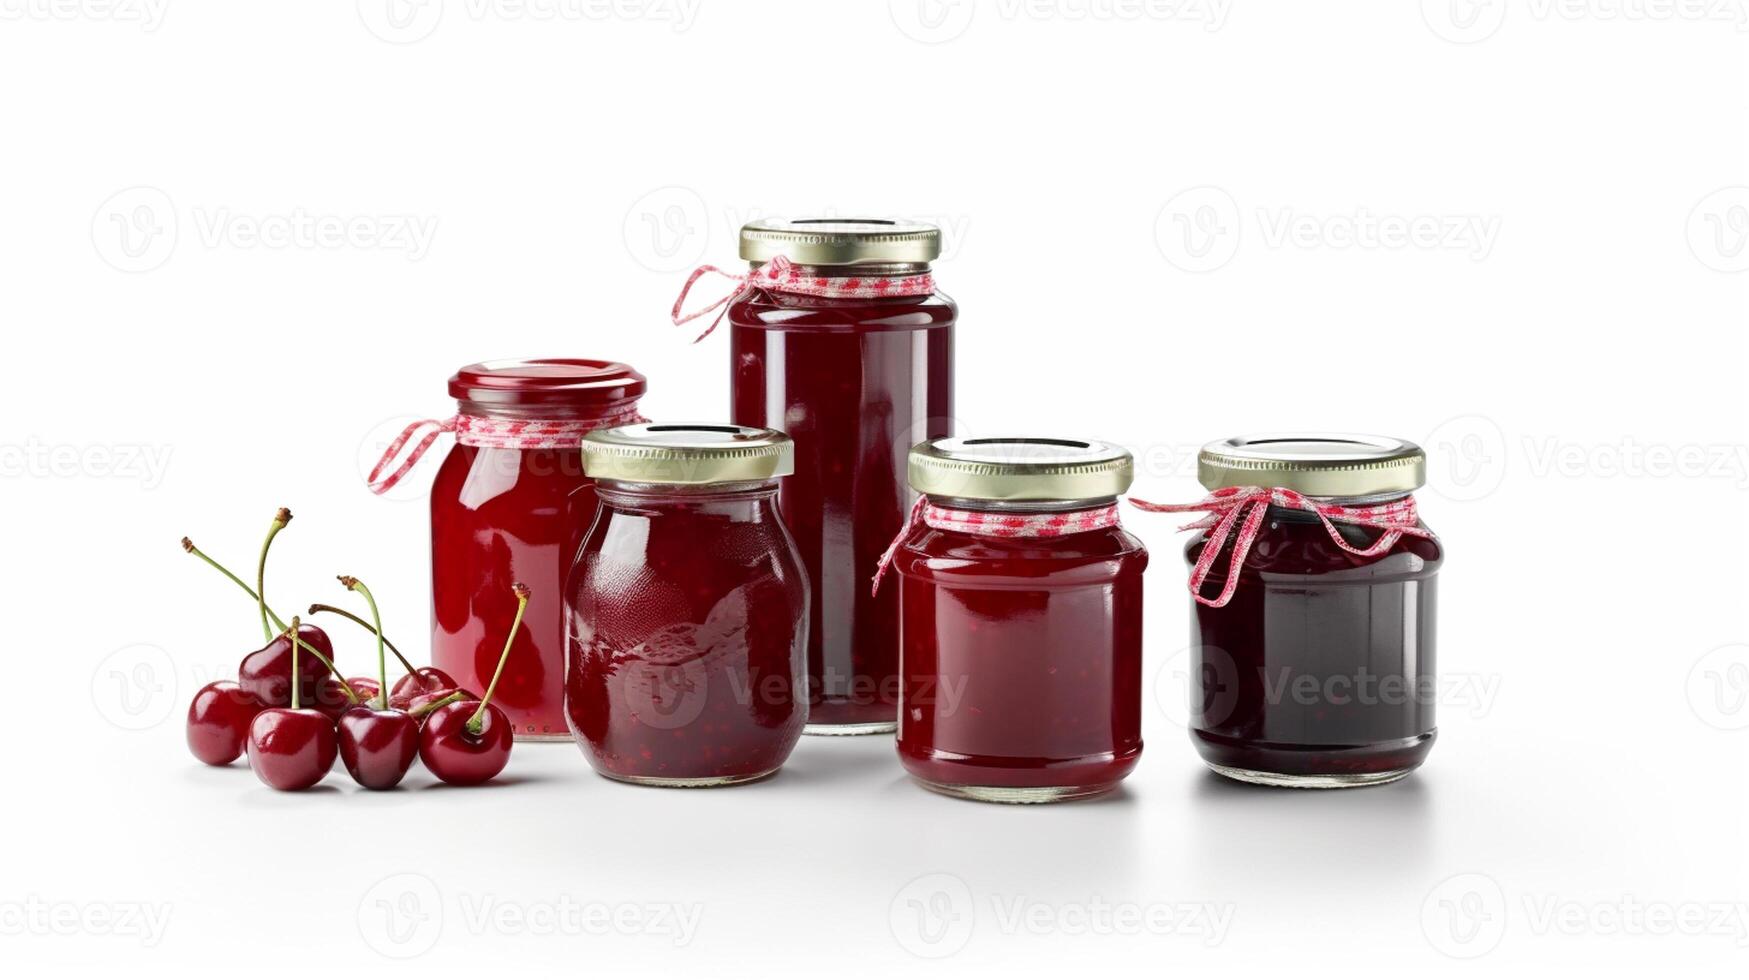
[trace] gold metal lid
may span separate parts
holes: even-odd
[[[584,472],[592,478],[627,482],[690,485],[769,480],[793,473],[793,444],[787,436],[774,430],[722,424],[680,423],[641,423],[591,431],[583,439]]]
[[[1372,435],[1273,433],[1230,438],[1208,444],[1198,455],[1198,479],[1207,490],[1236,486],[1280,487],[1317,497],[1359,497],[1411,492],[1425,484],[1426,462],[1422,448],[1405,440]]]
[[[833,266],[868,264],[927,264],[941,255],[940,229],[931,224],[881,219],[822,218],[812,219],[751,221],[740,230],[740,257],[759,264],[782,255],[798,265]]]
[[[1068,502],[1117,497],[1128,489],[1133,479],[1133,460],[1127,449],[1104,442],[1048,438],[1014,437],[1006,438],[940,438],[918,444],[908,452],[908,481],[916,491],[934,496],[1006,502]]]

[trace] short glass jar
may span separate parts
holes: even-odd
[[[784,431],[795,441],[796,471],[781,487],[781,506],[807,567],[813,594],[809,657],[811,704],[809,734],[880,734],[894,729],[898,683],[897,595],[870,595],[866,585],[887,545],[902,526],[911,501],[904,482],[907,449],[916,441],[951,434],[954,302],[933,286],[931,264],[941,253],[940,229],[928,224],[871,219],[808,219],[752,222],[740,231],[740,254],[756,270],[782,259],[799,280],[792,288],[756,284],[730,305],[732,421]]]
[[[1424,761],[1435,739],[1436,576],[1443,562],[1443,548],[1415,515],[1412,493],[1425,483],[1425,454],[1404,440],[1371,436],[1285,434],[1233,438],[1208,445],[1199,455],[1199,481],[1217,495],[1238,488],[1281,488],[1304,496],[1316,510],[1282,505],[1282,495],[1251,506],[1266,507],[1227,603],[1212,599],[1228,588],[1237,533],[1225,536],[1192,605],[1191,734],[1204,761],[1218,773],[1247,782],[1299,788],[1338,788],[1381,784],[1402,778]],[[1185,559],[1194,568],[1217,533],[1211,526],[1186,545]],[[1390,526],[1419,528],[1409,533],[1392,532]]]
[[[923,786],[945,794],[992,802],[1033,803],[1083,798],[1111,790],[1135,767],[1141,751],[1143,574],[1149,558],[1140,541],[1119,526],[1116,501],[1133,479],[1132,457],[1120,447],[1075,439],[933,439],[910,450],[909,483],[924,496],[890,562],[899,579],[902,689],[897,746],[902,765]]]
[[[599,508],[580,549],[568,588],[569,658],[565,703],[570,727],[590,764],[603,776],[627,782],[674,787],[718,786],[755,780],[773,774],[790,754],[805,727],[808,584],[797,549],[777,510],[778,479],[793,471],[793,444],[777,431],[725,425],[641,424],[593,432],[582,443],[586,471],[595,481]]]
[[[458,414],[452,422],[457,440],[440,467],[431,490],[432,637],[430,662],[477,695],[490,684],[518,606],[511,585],[519,581],[530,587],[531,600],[494,693],[493,704],[505,711],[519,740],[562,740],[568,737],[563,708],[565,650],[563,582],[597,504],[578,447],[585,431],[639,419],[637,405],[646,388],[644,377],[623,363],[579,359],[539,359],[479,363],[459,369],[449,382],[449,393],[458,400]]]

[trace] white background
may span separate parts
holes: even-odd
[[[1749,959],[1749,704],[1744,323],[1749,307],[1749,41],[1741,0],[1096,3],[839,2],[540,4],[0,0],[0,321],[8,338],[0,442],[6,528],[7,804],[0,812],[0,959],[35,974],[51,963],[153,976],[394,969],[622,975],[1112,973],[1440,976],[1577,962],[1638,974],[1726,976]],[[244,768],[202,768],[181,744],[186,697],[256,645],[255,613],[242,596],[175,546],[181,534],[245,567],[275,506],[298,515],[278,545],[270,588],[281,608],[348,599],[331,577],[349,571],[375,586],[393,635],[417,638],[427,621],[426,467],[390,500],[366,492],[360,468],[402,421],[448,412],[444,381],[459,364],[505,355],[619,357],[650,376],[649,415],[704,420],[727,411],[725,337],[695,345],[666,316],[686,268],[735,262],[734,229],[750,216],[904,214],[943,223],[950,243],[937,275],[962,307],[957,381],[962,433],[1066,433],[1124,441],[1141,460],[1139,495],[1191,499],[1193,447],[1216,437],[1269,428],[1376,431],[1421,440],[1434,456],[1423,512],[1450,549],[1441,591],[1441,737],[1424,771],[1390,788],[1323,794],[1249,790],[1204,773],[1182,730],[1174,697],[1189,605],[1169,519],[1130,515],[1150,546],[1147,752],[1121,796],[1086,805],[1008,809],[937,798],[906,783],[885,739],[805,740],[777,780],[720,792],[643,791],[597,779],[571,746],[519,746],[500,786],[365,794],[340,775],[303,796],[271,793]],[[546,917],[591,902],[620,917],[600,936]],[[1106,907],[1182,916],[1104,935]],[[336,625],[342,663],[363,671],[369,644]],[[318,219],[339,222],[340,238],[282,236]],[[675,907],[699,918],[684,938],[665,931]],[[142,935],[142,908],[168,923]]]

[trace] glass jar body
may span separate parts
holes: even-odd
[[[903,688],[897,744],[903,767],[925,786],[948,794],[1001,802],[1044,802],[1090,796],[1111,789],[1134,768],[1141,752],[1143,577],[1148,555],[1138,540],[1118,526],[1055,538],[1003,538],[922,527],[911,533],[892,564],[900,579]]]
[[[528,585],[532,596],[492,700],[512,722],[517,739],[558,740],[569,738],[563,711],[565,640],[562,611],[566,573],[596,506],[591,481],[583,474],[581,450],[486,448],[459,444],[451,448],[437,474],[430,499],[433,620],[430,662],[476,694],[483,694],[497,666],[518,605],[511,586],[518,581]]]
[[[776,483],[689,488],[604,482],[598,486],[599,508],[579,551],[569,584],[566,712],[570,727],[593,768],[612,779],[658,785],[705,786],[750,781],[776,772],[798,741],[807,718],[806,673],[808,587],[800,556],[776,509]]]
[[[1368,559],[1338,548],[1315,515],[1271,506],[1240,572],[1240,581],[1229,603],[1220,609],[1193,603],[1190,714],[1192,739],[1206,763],[1220,773],[1249,782],[1308,788],[1335,788],[1383,783],[1400,778],[1424,762],[1435,738],[1436,577],[1444,557],[1438,540],[1405,536],[1386,553]],[[1348,544],[1362,549],[1377,540],[1378,531],[1337,523]],[[1217,557],[1202,592],[1214,596],[1226,582],[1228,555]],[[1184,557],[1194,566],[1207,543],[1207,532],[1188,543]]]
[[[781,489],[781,509],[803,557],[813,595],[809,646],[810,732],[839,735],[893,730],[898,690],[897,591],[869,596],[869,584],[881,555],[905,522],[911,496],[905,482],[906,453],[914,442],[951,434],[954,303],[944,295],[866,299],[831,299],[756,290],[730,306],[732,420],[738,424],[778,429],[794,439],[796,468]],[[816,266],[809,270],[823,276],[867,275],[867,270]]]

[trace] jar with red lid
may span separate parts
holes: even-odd
[[[932,225],[882,220],[814,219],[749,223],[740,232],[740,254],[754,270],[727,311],[731,332],[732,420],[738,424],[778,429],[795,441],[796,471],[780,489],[781,508],[803,556],[814,598],[808,655],[811,696],[809,734],[861,734],[893,731],[898,690],[897,595],[870,595],[866,585],[886,545],[903,524],[911,499],[904,480],[907,449],[917,441],[951,434],[953,333],[958,307],[935,287],[931,264],[941,253],[940,231]]]
[[[607,361],[559,358],[485,362],[462,367],[449,381],[449,393],[459,402],[455,417],[435,423],[398,470],[386,477],[373,472],[373,487],[382,492],[402,477],[440,432],[454,432],[456,440],[436,474],[430,498],[432,589],[431,664],[477,695],[489,686],[516,612],[515,581],[528,585],[532,596],[492,700],[510,719],[518,740],[561,740],[569,738],[563,707],[565,650],[563,582],[597,505],[580,450],[583,435],[597,428],[639,420],[638,401],[646,389],[645,377],[626,365]],[[385,457],[385,464],[402,447],[399,440]],[[401,441],[419,435],[414,425]]]
[[[1134,468],[1129,452],[1108,444],[1077,439],[935,439],[914,447],[909,456],[909,483],[922,494],[909,529],[890,552],[900,604],[903,684],[896,749],[906,770],[925,787],[951,795],[992,802],[1031,803],[1077,799],[1110,791],[1134,768],[1141,752],[1143,576],[1149,557],[1140,541],[1120,527],[1116,499],[1130,484]]]
[[[1192,743],[1216,773],[1246,782],[1294,788],[1345,788],[1383,784],[1401,778],[1422,764],[1435,741],[1435,658],[1437,577],[1444,560],[1443,545],[1419,518],[1413,492],[1425,483],[1425,454],[1404,439],[1364,435],[1268,434],[1212,442],[1199,453],[1199,479],[1212,493],[1200,503],[1164,506],[1137,501],[1144,509],[1205,512],[1184,552],[1191,574],[1193,610],[1189,708]]]
[[[595,480],[599,507],[577,556],[568,591],[569,655],[566,708],[571,729],[596,772],[619,781],[670,787],[720,786],[756,780],[775,773],[797,743],[806,721],[807,580],[795,544],[777,511],[778,484],[793,468],[792,443],[776,431],[727,425],[641,424],[593,432],[583,442],[586,471]]]

